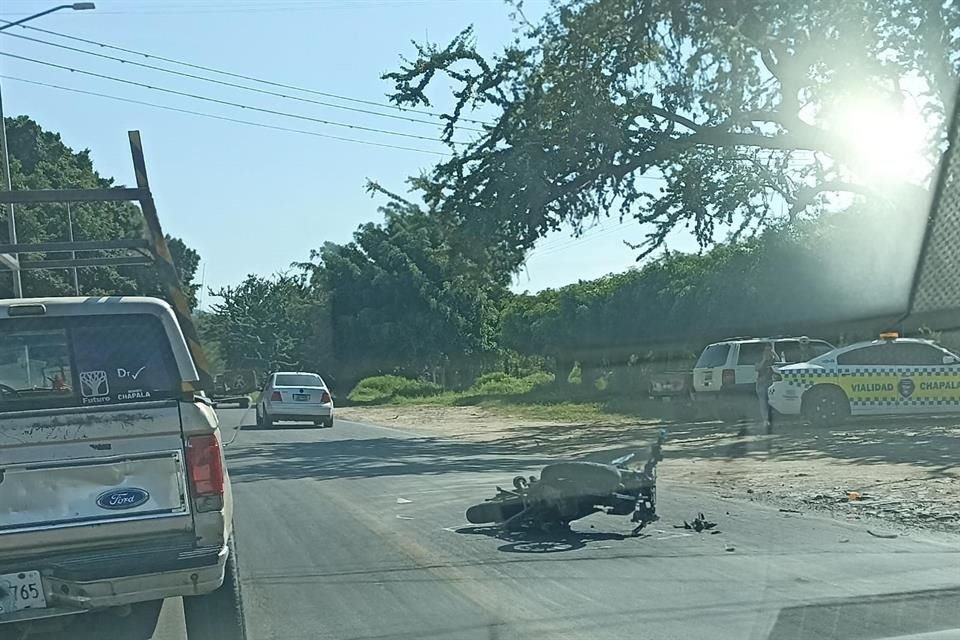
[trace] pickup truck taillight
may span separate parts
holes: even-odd
[[[188,438],[186,449],[186,460],[191,487],[194,498],[219,498],[223,496],[224,490],[224,468],[220,445],[215,435],[202,435]]]
[[[736,384],[736,379],[735,370],[731,369],[725,369],[722,371],[721,382],[721,388],[733,388]]]
[[[328,391],[324,390],[321,395],[321,402],[323,403],[327,403],[331,402],[331,397]]]
[[[280,402],[282,402],[282,396],[280,392],[278,391],[273,391],[271,395],[271,401]]]

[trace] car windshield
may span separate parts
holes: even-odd
[[[321,387],[325,386],[322,379],[317,374],[277,374],[275,380],[275,386],[306,387],[314,386],[315,387]]]
[[[960,633],[960,177],[960,0],[0,0],[0,638],[147,638],[173,640],[714,638],[890,640]],[[143,300],[162,301],[147,319],[116,312],[151,308]],[[100,517],[117,521],[118,535],[104,533]]]

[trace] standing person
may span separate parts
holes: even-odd
[[[773,381],[773,365],[779,361],[779,357],[774,350],[772,343],[767,343],[760,360],[755,366],[757,373],[756,393],[759,401],[764,430],[768,434],[772,432],[772,413],[768,398],[768,391]]]

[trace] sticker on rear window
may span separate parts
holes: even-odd
[[[104,402],[108,402],[110,398],[109,386],[107,372],[103,370],[96,370],[94,371],[81,371],[79,376],[81,385],[81,393],[84,404],[94,404]]]

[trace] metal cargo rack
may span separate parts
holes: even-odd
[[[44,203],[76,203],[135,202],[139,204],[144,221],[142,238],[106,240],[27,243],[13,243],[0,245],[0,268],[6,268],[18,273],[23,270],[44,269],[65,269],[96,266],[150,266],[156,270],[186,340],[199,375],[199,388],[183,389],[187,392],[203,390],[209,395],[213,395],[214,383],[208,360],[202,347],[190,310],[162,229],[149,185],[139,131],[128,131],[128,136],[136,180],[136,187],[114,187],[95,189],[24,190],[0,192],[0,204],[5,205],[9,216],[14,205],[28,205]],[[77,252],[89,252],[109,251],[121,254],[99,257],[76,257]],[[20,254],[44,254],[39,258],[20,260]],[[69,258],[47,258],[49,254],[69,254]]]

